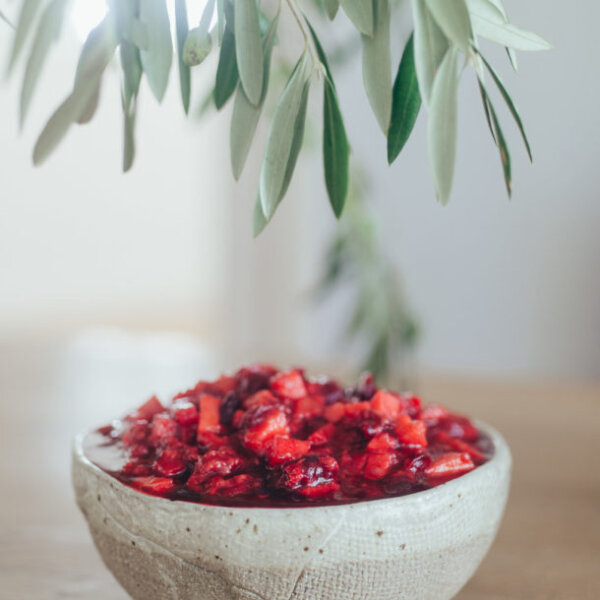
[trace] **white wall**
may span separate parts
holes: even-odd
[[[0,338],[58,332],[94,322],[159,327],[178,327],[203,332],[218,329],[219,308],[224,282],[223,226],[228,207],[222,200],[222,179],[227,176],[218,166],[225,158],[221,119],[201,125],[191,116],[187,122],[180,107],[176,67],[171,74],[173,83],[161,109],[143,85],[138,120],[138,156],[132,172],[121,174],[121,113],[117,69],[112,69],[105,78],[99,113],[90,125],[74,128],[58,151],[39,169],[32,168],[30,156],[35,139],[49,115],[70,89],[79,42],[70,28],[61,46],[52,54],[23,134],[19,135],[17,121],[18,98],[21,73],[0,88],[0,163],[1,167],[0,270]],[[0,27],[0,56],[7,57],[9,28]]]
[[[530,167],[516,129],[499,98],[496,102],[513,153],[514,199],[507,201],[497,152],[489,137],[476,86],[470,73],[463,80],[461,90],[460,134],[455,191],[449,207],[436,205],[427,163],[424,114],[404,152],[391,169],[385,166],[385,146],[362,90],[358,68],[346,71],[337,81],[355,156],[368,167],[373,183],[371,200],[380,218],[387,251],[393,256],[404,278],[409,299],[421,321],[423,334],[419,355],[423,369],[548,377],[600,377],[600,171],[598,164],[600,145],[600,81],[598,75],[600,5],[589,0],[574,3],[506,0],[512,22],[544,34],[557,48],[552,52],[520,55],[520,75],[512,74],[503,52],[490,52],[520,108],[533,146],[535,164]],[[313,318],[319,341],[304,341],[306,350],[316,346],[325,354],[333,351],[335,335],[330,312]],[[320,210],[328,210],[323,196]]]

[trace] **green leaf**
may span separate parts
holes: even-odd
[[[236,44],[236,58],[241,82],[248,98],[255,106],[260,102],[263,86],[263,56],[260,31],[258,7],[255,0],[237,0],[235,4],[234,17],[234,28]]]
[[[185,42],[188,35],[189,29],[186,0],[176,0],[175,5],[176,34],[177,38],[178,62],[181,96],[184,110],[187,115],[189,111],[191,89],[191,75],[189,66],[184,62],[183,51]]]
[[[336,16],[340,6],[340,0],[324,0],[324,7],[327,14],[330,20],[334,20]]]
[[[415,66],[420,92],[424,103],[428,108],[435,75],[449,47],[448,40],[434,20],[426,5],[424,0],[412,0],[413,18],[415,27],[414,38]]]
[[[123,172],[128,172],[131,168],[134,162],[136,146],[135,143],[135,129],[137,105],[137,101],[135,100],[128,106],[124,112],[124,138],[123,161],[122,168]]]
[[[264,215],[261,202],[260,196],[258,196],[255,203],[253,213],[253,235],[256,239],[265,228],[268,223]]]
[[[517,108],[505,87],[502,81],[497,73],[483,55],[479,54],[498,88],[508,107],[518,127],[531,162],[533,162],[531,147],[526,134],[523,123]]]
[[[269,26],[262,41],[263,63],[263,87],[258,105],[251,104],[242,86],[238,85],[231,121],[230,136],[230,153],[232,169],[234,178],[238,180],[244,167],[254,136],[268,89],[272,51],[276,37],[280,12],[278,11]]]
[[[22,127],[26,119],[37,84],[51,46],[59,37],[68,0],[53,0],[46,8],[42,14],[34,38],[30,54],[26,66],[21,92],[20,103],[20,126]]]
[[[82,119],[99,85],[104,72],[116,50],[117,40],[112,20],[108,17],[90,33],[83,47],[78,64],[72,93],[68,97],[60,106],[50,119],[40,135],[34,148],[33,159],[34,164],[38,165],[45,161],[62,140],[72,124]]]
[[[394,85],[393,92],[392,114],[387,147],[389,164],[393,163],[402,150],[410,136],[416,122],[421,106],[421,98],[415,69],[414,56],[414,35],[411,35],[405,47]]]
[[[374,0],[340,0],[340,3],[344,11],[361,34],[372,36],[374,31]]]
[[[183,63],[189,67],[198,66],[208,57],[212,49],[212,38],[209,32],[204,32],[199,26],[189,31],[184,43],[183,52]]]
[[[362,35],[362,70],[364,86],[372,108],[381,129],[387,135],[390,122],[392,97],[390,42],[390,17],[388,0],[374,0],[374,12],[375,18],[372,36]]]
[[[221,45],[225,28],[225,13],[224,4],[225,0],[217,0],[217,21],[218,41],[219,45]]]
[[[214,94],[214,99],[217,109],[221,109],[229,99],[235,90],[239,79],[238,71],[235,52],[235,39],[233,31],[228,27],[226,27],[223,37],[217,70]]]
[[[15,36],[11,51],[8,67],[8,72],[10,73],[19,57],[32,26],[38,11],[42,4],[41,0],[24,0],[19,16],[16,29]]]
[[[472,22],[474,13],[478,13],[490,19],[494,22],[509,24],[508,14],[501,0],[466,0],[468,9],[471,16]],[[518,71],[518,66],[516,54],[512,48],[506,47],[507,54],[514,70]],[[477,24],[473,22],[475,33],[478,33],[477,28]]]
[[[350,149],[342,115],[339,106],[336,89],[325,52],[311,23],[307,21],[319,58],[325,69],[327,75],[324,85],[324,95],[323,108],[324,118],[323,141],[323,151],[325,178],[329,199],[335,215],[338,219],[343,211],[348,191],[349,175],[349,159]]]
[[[460,50],[466,54],[470,54],[471,44],[473,36],[469,12],[466,5],[465,0],[425,0],[428,8],[435,19],[437,23],[444,33]]]
[[[130,29],[129,33],[130,39],[140,50],[148,51],[150,47],[149,44],[149,38],[148,29],[146,25],[137,18],[132,18],[130,25]]]
[[[101,80],[99,80],[94,90],[90,99],[77,119],[76,122],[81,125],[89,123],[93,118],[98,108],[101,89]]]
[[[266,144],[266,149],[260,177],[260,196],[264,214],[267,220],[271,219],[286,192],[293,173],[303,138],[307,103],[311,72],[308,54],[305,50],[298,62],[280,98],[271,122]]]
[[[439,202],[446,205],[450,197],[453,180],[456,150],[457,132],[457,95],[458,85],[457,62],[457,52],[455,47],[451,47],[446,54],[435,78],[432,92],[428,123],[428,149],[436,193]]]
[[[512,192],[511,162],[509,150],[495,110],[483,83],[479,79],[478,81],[481,95],[486,115],[489,114],[491,118],[491,122],[493,127],[492,132],[493,137],[499,150],[507,192],[510,199]]]
[[[147,28],[148,44],[148,50],[141,50],[141,61],[151,90],[158,102],[162,101],[167,87],[172,60],[173,49],[168,11],[165,0],[139,0],[140,20]]]
[[[349,146],[342,116],[338,103],[336,90],[328,78],[324,83],[324,110],[323,153],[326,185],[331,205],[336,217],[340,218],[343,211],[348,191],[349,171]]]
[[[142,68],[139,49],[129,41],[122,39],[119,47],[120,53],[121,64],[123,75],[123,99],[124,107],[128,107],[133,99],[137,96],[139,89],[142,73]]]
[[[468,7],[474,31],[477,35],[489,40],[503,45],[510,49],[525,51],[539,51],[552,49],[552,45],[540,36],[532,32],[522,30],[509,23],[505,12],[499,7],[498,2],[477,0],[468,0]]]
[[[328,77],[335,90],[335,86],[330,68],[325,52],[319,39],[311,23],[307,20],[306,22],[308,26],[320,61],[325,69],[325,70]]]

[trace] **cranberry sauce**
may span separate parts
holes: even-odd
[[[466,473],[490,459],[493,452],[492,442],[465,417],[451,413],[441,405],[422,406],[418,397],[410,394],[396,394],[376,387],[371,376],[365,374],[354,388],[344,389],[332,379],[308,379],[300,369],[281,372],[269,365],[254,365],[212,382],[201,381],[191,390],[179,394],[165,407],[155,396],[126,417],[87,436],[84,451],[94,463],[126,485],[149,494],[170,499],[217,505],[257,507],[330,505],[404,495],[432,488]]]

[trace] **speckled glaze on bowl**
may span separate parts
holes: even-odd
[[[146,495],[123,485],[90,462],[82,451],[83,434],[73,444],[73,482],[78,505],[88,522],[95,543],[107,567],[134,600],[449,600],[461,589],[476,570],[493,541],[504,510],[510,482],[511,458],[507,444],[495,430],[478,422],[478,426],[491,437],[495,446],[494,458],[474,471],[433,489],[406,496],[337,506],[301,508],[232,508],[173,501]]]

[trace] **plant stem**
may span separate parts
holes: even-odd
[[[300,10],[296,5],[295,0],[286,0],[292,14],[301,32],[314,64],[318,65],[322,64],[313,45],[311,36],[308,35],[305,25],[305,19]]]

